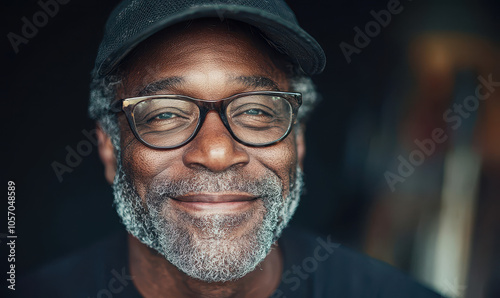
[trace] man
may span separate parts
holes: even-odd
[[[299,27],[290,9],[281,1],[168,1],[149,0],[145,1],[125,1],[115,9],[109,19],[96,61],[91,90],[90,115],[97,121],[100,157],[105,167],[105,177],[113,186],[116,208],[128,232],[56,263],[27,278],[23,288],[30,296],[53,297],[345,297],[433,297],[438,296],[386,265],[355,254],[331,242],[330,238],[317,237],[298,230],[284,229],[295,211],[303,185],[301,166],[305,154],[304,121],[318,98],[308,75],[321,72],[325,64],[324,54],[317,42]]]

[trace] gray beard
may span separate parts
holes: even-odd
[[[303,174],[298,166],[287,198],[283,199],[283,187],[279,178],[271,171],[263,177],[258,179],[247,177],[236,170],[230,170],[220,173],[215,173],[208,171],[198,171],[188,179],[153,181],[146,195],[145,203],[141,199],[119,162],[113,186],[116,209],[128,232],[142,242],[162,255],[172,264],[189,276],[207,282],[223,282],[239,279],[255,269],[258,264],[267,256],[273,243],[277,240],[295,212],[303,186]],[[176,197],[190,193],[215,193],[218,192],[244,192],[259,198],[256,208],[234,214],[218,214],[200,215],[192,214],[171,206],[171,197]],[[245,233],[235,235],[235,230],[245,228]]]

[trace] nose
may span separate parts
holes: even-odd
[[[190,168],[204,168],[214,172],[221,172],[235,166],[245,166],[249,161],[249,155],[236,140],[234,140],[229,132],[224,125],[217,112],[211,110],[207,115],[203,124],[195,138],[187,145],[188,147],[183,156],[183,161],[186,166]]]

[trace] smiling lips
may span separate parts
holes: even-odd
[[[194,211],[215,211],[219,212],[232,211],[239,211],[252,205],[258,198],[247,194],[194,194],[192,195],[188,195],[172,198],[172,202],[185,208]]]

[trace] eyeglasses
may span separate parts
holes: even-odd
[[[245,145],[257,147],[269,146],[283,140],[290,132],[296,121],[296,116],[302,101],[300,93],[269,91],[254,91],[241,93],[219,100],[203,100],[181,95],[157,95],[129,98],[115,101],[111,106],[111,110],[115,112],[123,111],[136,138],[147,146],[157,149],[170,149],[179,147],[189,142],[195,137],[203,124],[207,113],[212,110],[217,111],[223,123],[234,139]]]

